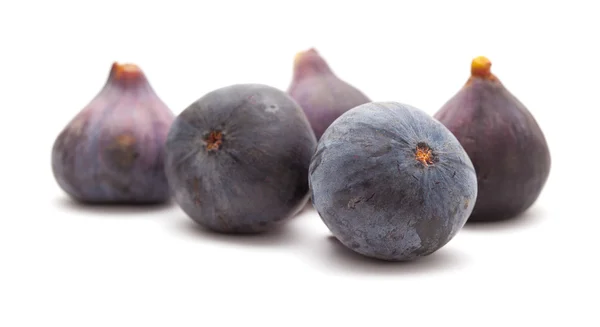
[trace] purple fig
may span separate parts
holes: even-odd
[[[52,167],[55,178],[61,188],[75,200],[85,203],[117,203],[130,204],[159,203],[169,201],[170,193],[164,170],[164,147],[169,128],[174,119],[174,114],[158,96],[150,85],[144,73],[137,65],[114,63],[104,86],[91,102],[77,114],[61,132],[55,141],[52,151]]]
[[[359,105],[371,102],[371,100],[356,88],[337,77],[330,68],[326,62],[314,48],[299,53],[295,56],[294,63],[293,79],[288,89],[288,93],[301,107],[305,113],[318,140],[332,122],[345,112]]]
[[[284,92],[270,86],[258,84],[236,84],[217,89],[204,95],[179,114],[172,125],[167,138],[165,168],[175,201],[188,216],[199,225],[216,232],[235,234],[262,233],[277,227],[296,214],[306,203],[309,191],[308,172],[310,161],[316,147],[316,139],[304,114],[296,102]]]
[[[549,149],[544,134],[533,116],[523,104],[512,94],[505,87],[491,71],[491,63],[486,57],[478,57],[472,60],[470,78],[459,92],[446,102],[434,116],[455,135],[468,154],[473,163],[478,179],[478,194],[474,209],[468,221],[493,221],[510,219],[527,210],[537,200],[550,174],[551,160]]]

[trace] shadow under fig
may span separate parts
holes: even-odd
[[[463,230],[481,231],[493,231],[512,230],[516,228],[521,228],[533,226],[541,222],[544,211],[542,209],[536,206],[516,216],[511,218],[493,221],[468,221],[463,228]]]
[[[273,228],[274,229],[259,233],[227,233],[215,231],[200,225],[187,217],[178,218],[178,228],[184,233],[190,236],[210,241],[219,242],[236,245],[251,246],[269,246],[274,245],[279,246],[293,243],[297,240],[297,236],[294,232],[293,221],[288,221]]]
[[[323,251],[327,258],[327,268],[337,270],[342,273],[369,274],[385,274],[394,275],[413,274],[434,273],[449,269],[457,269],[465,265],[467,261],[465,257],[453,249],[443,248],[430,255],[410,261],[396,262],[380,260],[364,256],[353,251],[344,246],[338,239],[333,236],[327,236],[327,251]]]
[[[313,211],[316,211],[312,204],[313,203],[309,200],[304,206],[296,215],[298,215],[302,213]]]
[[[146,214],[150,212],[165,211],[173,208],[173,201],[171,200],[159,203],[134,204],[130,203],[94,203],[80,202],[68,197],[61,197],[56,200],[58,206],[65,209],[98,214]]]

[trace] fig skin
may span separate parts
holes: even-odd
[[[388,261],[409,261],[432,254],[449,242],[463,227],[474,205],[477,193],[477,178],[470,159],[456,138],[440,123],[419,109],[403,104],[391,102],[374,102],[359,106],[345,113],[330,126],[319,141],[317,149],[311,161],[309,181],[313,205],[330,231],[343,245],[361,255]]]
[[[330,124],[341,115],[345,112],[357,106],[371,101],[368,97],[355,87],[337,77],[326,62],[314,48],[308,50],[297,54],[294,61],[294,68],[292,81],[287,91],[290,96],[297,101],[305,113],[318,140]]]
[[[70,197],[79,202],[87,204],[155,204],[167,202],[170,198],[169,188],[164,171],[164,145],[169,128],[175,116],[154,91],[142,70],[134,64],[120,64],[115,62],[112,66],[106,83],[100,91],[68,124],[60,133],[53,144],[52,153],[52,167],[54,176],[58,184]]]
[[[478,176],[478,197],[469,221],[498,221],[514,218],[532,206],[542,191],[549,176],[551,165],[551,158],[547,142],[540,127],[531,113],[500,81],[491,71],[491,63],[486,57],[477,57],[472,62],[472,75],[462,89],[444,104],[434,116],[454,134],[470,156]]]
[[[311,158],[316,146],[316,139],[302,110],[285,92],[269,86],[257,84],[237,84],[214,90],[203,96],[180,113],[175,120],[169,132],[166,147],[165,171],[176,202],[189,217],[199,225],[216,232],[234,234],[251,234],[265,232],[274,228],[293,216],[303,208],[308,198],[308,170]]]

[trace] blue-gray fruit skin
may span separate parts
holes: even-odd
[[[448,129],[421,110],[408,105],[392,102],[373,102],[356,107],[345,113],[330,126],[319,141],[317,149],[311,161],[309,179],[313,205],[330,231],[343,245],[364,256],[391,261],[406,261],[429,255],[444,246],[461,230],[473,208],[477,193],[477,179],[471,161],[457,140]]]
[[[185,109],[175,120],[167,137],[165,170],[176,202],[189,217],[199,224],[213,231],[225,233],[258,233],[267,231],[295,215],[306,204],[308,197],[308,170],[311,157],[316,147],[316,140],[305,115],[297,103],[282,91],[269,86],[257,84],[238,84],[215,90],[205,95]]]

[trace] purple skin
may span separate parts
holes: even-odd
[[[114,63],[107,81],[99,93],[59,134],[52,148],[52,167],[55,179],[61,188],[71,197],[79,202],[91,204],[146,204],[167,202],[170,197],[169,189],[164,170],[164,145],[169,128],[175,116],[150,86],[143,72],[136,66],[129,64],[122,65]]]
[[[309,180],[313,205],[332,234],[346,247],[365,256],[388,261],[407,261],[432,254],[450,241],[464,225],[474,205],[477,193],[476,173],[468,156],[455,137],[441,124],[419,109],[399,103],[379,103],[375,102],[359,106],[347,112],[334,122],[321,138],[311,162]]]
[[[551,165],[551,158],[545,138],[535,119],[522,103],[509,92],[496,77],[490,74],[487,78],[473,76],[466,85],[433,116],[446,126],[457,138],[470,156],[478,176],[478,197],[469,221],[499,221],[515,217],[529,208],[539,196],[548,178]]]
[[[288,94],[297,101],[305,113],[318,140],[332,122],[345,112],[359,105],[372,101],[356,88],[337,77],[332,71],[323,58],[319,55],[315,49],[310,49],[297,55],[295,59],[293,77],[291,84],[288,89]]]
[[[201,226],[217,232],[234,234],[266,232],[293,216],[303,208],[308,199],[308,169],[311,157],[316,147],[316,141],[306,117],[297,103],[284,92],[269,86],[254,84],[239,84],[218,89],[208,93],[184,110],[175,120],[168,135],[165,168],[176,202],[189,217]]]

